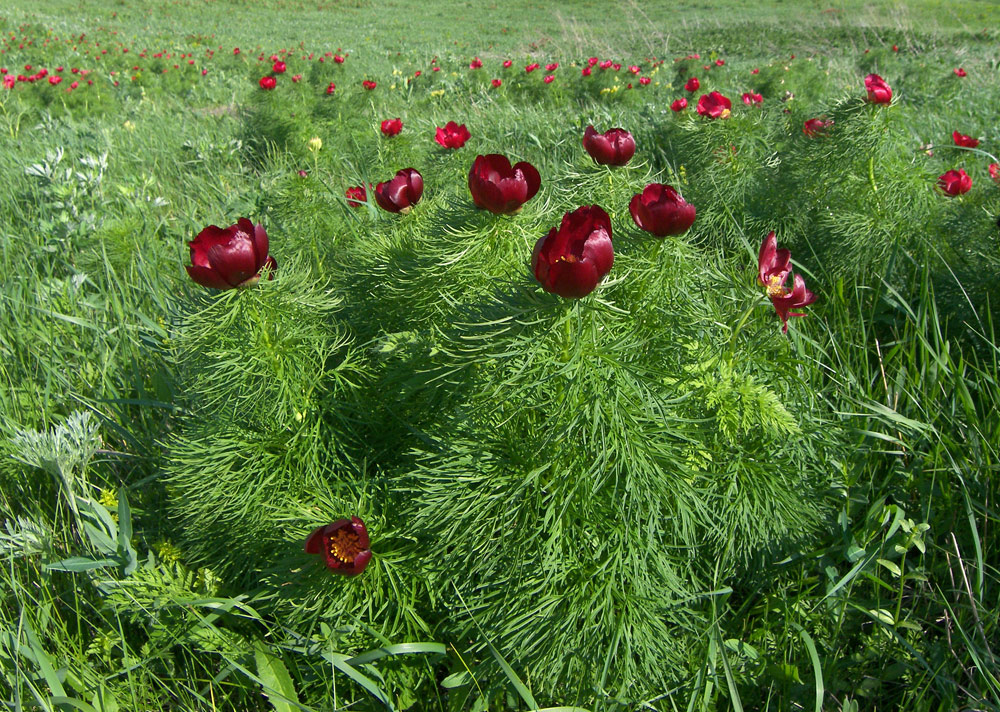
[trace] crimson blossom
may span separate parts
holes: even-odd
[[[477,155],[468,177],[468,185],[474,204],[479,208],[487,210],[495,214],[511,214],[519,211],[525,203],[537,194],[541,180],[537,169],[529,162],[520,162],[512,166],[508,158],[500,154]]]
[[[305,541],[304,550],[306,554],[321,554],[327,567],[334,573],[346,576],[355,576],[362,573],[372,557],[368,532],[362,520],[355,516],[348,519],[338,520],[330,524],[316,528]]]
[[[263,76],[259,81],[259,85],[261,89],[268,90],[273,90],[276,86],[277,83],[275,78],[272,76]]]
[[[589,125],[586,129],[582,142],[585,150],[597,163],[614,167],[624,166],[630,161],[636,151],[636,144],[631,133],[622,128],[612,128],[603,133],[598,133],[593,126]]]
[[[729,117],[731,113],[731,102],[727,97],[716,91],[700,96],[696,109],[697,113],[702,116],[713,119],[723,118],[724,119]]]
[[[761,94],[756,94],[751,92],[743,93],[741,98],[744,104],[748,106],[758,106],[762,104],[763,98]]]
[[[671,106],[671,110],[675,112],[679,112],[683,110],[687,107],[688,103],[687,98],[681,97],[672,102]]]
[[[962,169],[950,170],[938,177],[938,187],[947,195],[954,197],[968,192],[972,186],[972,178]]]
[[[641,229],[659,237],[682,234],[690,228],[696,218],[696,210],[694,206],[686,202],[672,186],[656,183],[646,185],[641,194],[634,195],[629,205],[629,210],[635,224]]]
[[[816,296],[806,288],[803,278],[797,274],[793,275],[793,289],[788,289],[785,285],[792,270],[791,265],[790,250],[777,248],[775,232],[771,231],[763,240],[758,256],[758,282],[765,287],[775,309],[783,324],[782,332],[787,334],[788,324],[788,317],[803,317],[803,313],[791,312],[791,309],[805,307],[816,301]]]
[[[979,140],[966,135],[962,134],[956,130],[953,133],[953,140],[955,145],[957,146],[969,148],[976,148],[979,144]]]
[[[455,149],[461,148],[471,136],[470,133],[464,124],[460,125],[453,121],[448,121],[444,127],[436,127],[435,141],[444,148]]]
[[[371,184],[368,184],[367,189],[363,183],[362,185],[349,187],[345,192],[348,205],[355,208],[362,207],[367,201],[367,190],[372,188]]]
[[[378,183],[374,191],[376,203],[383,209],[389,212],[406,214],[420,200],[423,190],[423,178],[417,170],[412,168],[408,168],[399,170],[394,177],[388,181]]]
[[[584,206],[564,215],[558,228],[553,227],[548,234],[539,239],[534,248],[531,265],[534,276],[545,291],[567,298],[581,298],[592,292],[599,282],[611,269],[614,260],[610,217],[600,206]]]
[[[696,91],[700,88],[700,80],[696,77],[691,77],[684,85],[685,90],[692,93]]]
[[[827,120],[819,118],[812,118],[804,122],[803,133],[810,138],[826,135],[826,129],[831,127],[834,123],[833,120]]]
[[[244,288],[252,286],[258,282],[265,267],[272,273],[278,267],[275,259],[269,255],[269,239],[262,225],[252,223],[248,218],[239,218],[237,223],[226,228],[210,225],[205,228],[189,243],[191,264],[186,269],[190,277],[197,283],[203,286],[220,289]]]
[[[868,102],[875,104],[890,104],[892,97],[892,90],[882,77],[876,74],[868,74],[864,81]]]
[[[399,117],[392,119],[387,119],[382,121],[380,127],[382,134],[388,137],[392,137],[398,135],[402,129],[403,123]]]
[[[990,176],[991,180],[1000,185],[1000,164],[994,162],[989,164],[988,168],[988,172]]]

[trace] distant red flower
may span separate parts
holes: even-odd
[[[509,68],[512,66],[513,62],[512,60],[504,60],[502,64],[503,68]]]
[[[48,81],[51,85],[55,85],[59,84],[62,80],[61,76],[54,75],[48,77]]]
[[[729,117],[731,113],[731,101],[716,90],[706,95],[702,95],[699,99],[696,110],[699,115],[714,119],[722,118],[724,119]]]
[[[435,141],[444,148],[455,149],[462,148],[471,135],[464,124],[460,125],[453,121],[449,121],[444,127],[436,127]]]
[[[588,67],[583,67],[581,71],[581,75],[585,77],[588,77],[592,75],[592,70],[590,66],[586,66]]]
[[[3,84],[4,88],[8,90],[13,89],[15,85],[17,80],[13,75],[8,74],[3,76]]]
[[[950,170],[938,177],[938,187],[947,195],[954,197],[968,192],[972,186],[972,178],[965,173],[964,169]]]
[[[268,90],[273,90],[276,86],[276,79],[271,76],[263,76],[259,81],[259,85],[261,89]]]
[[[544,83],[548,84],[555,80],[555,76],[553,75],[548,75],[543,78]]]
[[[334,82],[330,82],[325,91],[326,95],[333,95],[336,89],[336,85]]]
[[[612,269],[614,258],[610,217],[598,205],[584,206],[564,215],[559,228],[553,227],[548,234],[539,239],[534,247],[531,266],[535,277],[545,291],[567,298],[582,298],[594,290],[599,282]]]
[[[533,165],[527,162],[520,162],[512,166],[508,158],[500,154],[477,155],[469,172],[468,185],[474,204],[479,208],[484,209],[496,214],[509,214],[519,211],[525,203],[537,194],[541,181],[539,173]]]
[[[327,567],[334,573],[347,576],[354,576],[362,574],[372,557],[368,532],[362,520],[353,515],[350,520],[342,519],[327,525],[316,528],[309,536],[304,545],[305,554],[321,554]]]
[[[742,94],[742,99],[743,103],[749,106],[758,106],[762,104],[763,98],[761,94],[756,94],[751,92],[747,92]]]
[[[272,66],[272,72],[279,74],[285,73],[287,68],[286,63],[282,61],[275,61]]]
[[[656,183],[646,185],[641,194],[634,195],[629,205],[629,210],[635,224],[641,229],[660,237],[671,235],[680,235],[689,229],[695,220],[696,210],[694,206],[686,202],[672,186]]]
[[[402,129],[403,124],[400,118],[396,118],[392,119],[382,120],[380,128],[383,135],[390,137],[398,135]]]
[[[423,180],[421,174],[413,168],[399,170],[394,177],[388,181],[378,183],[374,188],[375,202],[384,210],[395,213],[407,213],[420,200],[423,190]]]
[[[882,77],[876,74],[869,74],[864,81],[868,102],[876,104],[890,104],[892,96],[892,90]]]
[[[592,67],[598,64],[599,62],[599,58],[597,57],[590,57],[588,60],[588,67]]]
[[[295,74],[291,76],[291,79],[293,83],[298,83],[302,78],[302,74]]]
[[[640,73],[641,70],[639,66],[635,65],[630,65],[628,68],[629,72],[636,75]]]
[[[614,71],[618,71],[620,70],[622,65],[619,63],[614,63],[610,66]]]
[[[559,64],[557,63],[550,63],[545,66],[546,71],[552,72],[559,68]]]
[[[470,69],[478,69],[482,68],[483,64],[481,60],[477,56],[471,61],[469,65]]]
[[[804,307],[815,302],[816,296],[807,289],[801,275],[794,275],[791,291],[785,285],[791,272],[790,250],[777,248],[775,233],[771,231],[765,238],[760,248],[758,260],[758,282],[767,289],[767,294],[783,323],[782,333],[787,333],[789,316],[801,317],[805,314],[789,311],[794,308]]]
[[[370,91],[375,89],[377,85],[376,81],[365,80],[361,83],[364,89]]]
[[[233,54],[235,55],[239,55],[241,52],[240,48],[239,47],[235,47],[233,50]]]
[[[603,133],[598,133],[592,125],[586,128],[583,140],[583,146],[588,154],[599,164],[617,167],[627,164],[634,154],[636,149],[635,141],[631,133],[621,128],[612,128]]]
[[[362,185],[349,187],[345,192],[348,205],[355,208],[362,207],[367,201],[367,192],[366,187],[363,183]],[[367,188],[370,189],[372,188],[371,184],[368,184]]]
[[[643,76],[645,77],[640,77],[639,81],[640,85],[645,86],[649,85],[651,82],[651,77],[647,77]]]
[[[755,74],[753,75],[759,74],[760,71],[759,68],[755,68],[751,70],[751,74]]]
[[[672,111],[679,112],[683,110],[687,107],[688,103],[687,98],[681,97],[672,102],[671,107]]]
[[[995,163],[991,163],[988,167],[988,171],[991,179],[1000,186],[1000,164]]]
[[[715,60],[715,65],[718,66],[723,66],[725,63],[726,62],[722,59],[719,59]]]
[[[502,80],[498,78],[495,78],[491,80],[491,85],[495,88],[499,88],[502,84]]]
[[[825,135],[825,130],[833,125],[833,120],[827,120],[819,118],[812,118],[804,122],[803,131],[804,134],[811,138]]]
[[[899,50],[899,49],[898,45],[894,44],[892,46],[892,51],[894,52],[898,52]]]
[[[77,89],[79,85],[79,81],[73,81],[69,86],[69,87],[67,91]],[[92,85],[92,81],[88,79],[88,85]]]
[[[696,91],[700,88],[700,80],[696,77],[691,77],[684,85],[685,90],[692,93]]]
[[[611,68],[613,64],[612,60],[606,60],[599,63],[599,67],[603,70],[605,70]]]
[[[525,72],[528,73],[532,72],[540,67],[540,63],[531,63],[525,66]]]
[[[422,73],[420,70],[416,70],[414,73],[414,77],[420,77]]]
[[[962,68],[955,68],[953,71],[956,76],[961,77],[963,78],[967,76],[967,71]]]
[[[343,56],[339,54],[335,54],[333,57],[334,62],[338,64],[342,64],[345,60],[345,56]]]
[[[963,134],[962,134],[954,130],[953,135],[954,145],[969,148],[976,148],[979,144],[979,140]]]
[[[199,285],[220,289],[228,289],[253,286],[259,279],[265,266],[272,271],[277,267],[276,260],[268,255],[269,243],[264,227],[245,218],[240,218],[237,223],[226,228],[210,225],[202,230],[189,244],[191,264],[186,269],[190,277]]]
[[[201,71],[202,76],[206,76],[208,73],[208,69],[206,68]],[[293,81],[298,81],[294,78],[296,77],[293,77]],[[296,75],[299,76],[301,75]],[[116,84],[117,86],[117,81]]]

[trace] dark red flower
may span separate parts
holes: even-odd
[[[611,68],[613,64],[612,60],[606,60],[599,63],[599,67],[603,70],[605,70]]]
[[[377,85],[376,81],[365,80],[361,83],[364,89],[370,91],[375,89]]]
[[[470,69],[477,69],[482,68],[483,64],[481,60],[477,56],[471,61],[469,65]]]
[[[892,90],[882,77],[876,74],[868,74],[864,81],[868,102],[876,104],[890,104],[892,96]]]
[[[355,208],[360,207],[367,203],[367,191],[365,185],[363,185],[349,187],[345,192],[348,205]],[[372,188],[371,184],[368,184],[367,188],[370,189]]]
[[[945,194],[954,197],[968,192],[972,186],[972,180],[962,168],[957,170],[950,170],[938,177],[938,185]]]
[[[758,106],[762,104],[763,98],[761,94],[756,94],[751,92],[747,92],[742,94],[742,99],[743,103],[749,106]]]
[[[894,52],[898,52],[899,50],[899,49],[898,45],[894,44],[893,46],[892,44],[892,51]]]
[[[962,68],[955,68],[953,71],[956,76],[961,77],[966,77],[967,75],[967,71]]]
[[[436,127],[436,132],[435,141],[444,148],[455,149],[462,148],[471,135],[464,124],[460,125],[453,121],[449,121],[444,127]]]
[[[545,66],[546,70],[550,72],[554,71],[559,67],[559,63],[550,63]]]
[[[751,70],[751,74],[759,74],[760,71],[759,68],[755,68]]]
[[[531,63],[525,66],[525,72],[528,73],[532,72],[540,67],[540,63]]]
[[[640,77],[639,81],[640,85],[645,86],[649,85],[651,83],[651,79],[650,77],[642,76],[644,77]]]
[[[825,130],[833,125],[833,120],[827,120],[819,118],[812,118],[804,122],[803,133],[811,138],[825,135],[826,131]]]
[[[253,286],[261,277],[261,270],[266,267],[272,272],[277,268],[276,261],[268,254],[269,244],[266,232],[260,224],[253,224],[248,218],[239,218],[237,223],[226,228],[210,225],[202,230],[189,244],[191,264],[186,269],[191,278],[200,285],[220,289],[228,289]]]
[[[286,63],[282,61],[275,61],[272,66],[272,72],[278,74],[285,73],[287,68]]]
[[[355,576],[362,573],[372,557],[368,532],[362,520],[353,515],[350,520],[342,519],[327,525],[316,528],[305,541],[304,550],[306,554],[321,554],[327,567],[335,573],[347,576]]]
[[[592,67],[598,64],[600,58],[596,57],[590,57],[588,60],[588,67]]]
[[[672,186],[654,183],[646,186],[641,193],[634,195],[629,205],[629,210],[636,225],[641,229],[660,237],[682,234],[690,228],[696,218],[696,210],[694,206],[686,202]]]
[[[590,293],[610,270],[614,261],[610,219],[606,212],[597,205],[581,207],[564,215],[560,226],[538,240],[533,251],[532,262],[533,274],[544,290],[568,298],[580,298]]]
[[[493,88],[499,88],[502,84],[502,80],[498,78],[495,78],[491,80],[491,84]]]
[[[512,60],[504,60],[502,64],[503,68],[510,68],[513,64]]]
[[[960,133],[957,131],[953,131],[953,138],[955,145],[968,148],[976,148],[979,144],[978,140],[969,136]]]
[[[792,290],[785,287],[791,268],[790,250],[777,248],[775,233],[771,231],[765,238],[760,248],[758,262],[758,282],[767,289],[767,294],[783,323],[783,333],[787,333],[789,316],[801,317],[805,314],[790,312],[790,309],[804,307],[815,302],[816,296],[807,289],[801,275],[794,275]]]
[[[581,76],[588,77],[592,75],[592,70],[590,66],[586,66],[581,69]]]
[[[684,89],[692,93],[696,91],[700,88],[700,80],[696,77],[691,77],[684,85]]]
[[[423,190],[423,180],[421,174],[413,168],[400,169],[390,181],[378,183],[375,188],[375,199],[378,206],[389,212],[400,213],[406,213],[420,200]]]
[[[544,83],[548,84],[552,82],[555,78],[555,76],[553,75],[548,75],[543,78]]]
[[[683,110],[687,107],[688,103],[686,98],[682,97],[672,102],[671,107],[672,111],[679,112]]]
[[[327,87],[325,91],[326,95],[333,95],[336,89],[336,85],[334,82],[330,82]]]
[[[1000,185],[1000,164],[996,163],[990,163],[988,167],[988,172],[990,176],[991,180]]]
[[[344,56],[337,54],[333,56],[334,63],[341,64],[345,62],[345,56]]]
[[[715,90],[709,94],[700,96],[696,109],[698,114],[713,119],[723,118],[724,119],[729,117],[731,113],[731,101],[720,93]]]
[[[271,76],[263,76],[259,81],[259,85],[261,89],[268,90],[273,90],[276,86],[276,79]]]
[[[471,168],[468,179],[468,186],[476,207],[498,214],[504,213],[508,214],[516,212],[539,191],[540,183],[540,175],[532,164],[525,162],[519,162],[512,167],[508,158],[500,154],[478,155]]]
[[[400,118],[396,118],[392,119],[382,120],[380,128],[383,135],[390,137],[398,135],[401,130],[403,125]]]
[[[599,164],[613,166],[622,166],[628,163],[635,153],[636,147],[634,139],[631,133],[621,128],[612,128],[602,134],[597,132],[591,124],[586,128],[583,140],[583,146],[588,154]]]
[[[640,73],[641,69],[638,65],[630,65],[628,68],[629,72],[636,75]]]
[[[723,66],[725,63],[726,62],[722,59],[719,59],[715,60],[715,65],[718,66]]]

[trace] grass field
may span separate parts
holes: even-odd
[[[0,2],[0,517],[0,696],[8,710],[1000,710],[997,526],[1000,389],[995,318],[1000,291],[1000,32],[996,3],[604,3],[202,2],[53,1],[32,9]],[[596,162],[585,132],[628,130],[636,151],[620,168]],[[503,184],[469,175],[478,155],[531,163]],[[652,184],[672,185],[697,214],[676,201],[640,212]],[[468,138],[444,147],[447,121],[466,126]],[[716,91],[731,103],[712,117],[703,103]],[[400,170],[409,187],[385,190]]]

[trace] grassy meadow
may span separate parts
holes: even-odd
[[[1000,8],[994,2],[571,2],[445,3],[207,0],[55,0],[34,6],[0,1],[0,700],[8,710],[586,710],[1000,710],[1000,485],[1000,356],[995,325],[1000,281]],[[582,297],[550,289],[536,266],[588,205],[607,212],[604,265]],[[267,230],[268,249],[222,291],[193,280],[196,236],[245,218]],[[541,187],[502,215],[476,207],[469,168],[487,153],[532,164]],[[648,184],[670,184],[698,211],[689,230],[659,238],[639,226],[629,207]],[[582,145],[589,126],[630,131],[636,154],[620,168],[597,163]],[[421,173],[423,191],[400,213],[377,187],[408,167]],[[594,245],[553,261],[552,276],[593,264]],[[450,149],[434,139],[448,121],[467,127],[468,140]],[[731,102],[716,119],[695,108],[714,91]],[[892,97],[865,88],[872,74],[885,80]],[[760,250],[774,231],[778,254]]]

